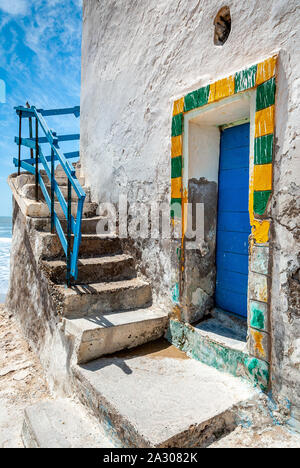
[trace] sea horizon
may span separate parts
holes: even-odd
[[[10,264],[10,253],[12,233],[12,217],[6,216],[0,216],[0,304],[5,302],[9,284]]]

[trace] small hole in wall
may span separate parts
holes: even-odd
[[[214,37],[214,44],[217,46],[222,46],[227,40],[229,36],[231,29],[231,19],[230,10],[228,6],[225,6],[220,9],[215,18],[214,23],[215,28]]]

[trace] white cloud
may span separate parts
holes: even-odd
[[[26,15],[26,14],[28,10],[28,1],[26,0],[15,0],[11,1],[7,0],[0,0],[0,9],[9,14],[14,15]]]

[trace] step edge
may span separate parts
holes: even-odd
[[[75,318],[71,319],[67,317],[64,317],[64,329],[65,333],[73,335],[77,337],[81,336],[82,337],[87,333],[101,333],[108,329],[115,328],[119,328],[138,323],[150,323],[153,321],[166,321],[167,326],[168,314],[166,313],[157,313],[157,315],[134,320],[132,321],[127,320],[122,323],[116,324],[112,324],[108,326],[95,325],[93,328],[89,328],[88,326],[85,328],[73,322],[77,321],[82,320],[89,322],[88,317]],[[81,342],[94,341],[99,341],[90,339],[86,341],[83,338]],[[125,313],[130,311],[118,312],[119,315],[127,314]],[[147,308],[144,309],[147,310]]]
[[[87,257],[87,258],[79,256],[78,261],[78,267],[83,266],[81,267],[88,266],[95,266],[102,265],[116,264],[128,261],[132,261],[135,259],[131,256],[126,254],[110,254],[112,255],[95,256]],[[44,259],[46,260],[42,260],[45,265],[54,268],[66,267],[66,261],[58,259],[58,260],[52,259],[54,260],[48,260]],[[102,260],[104,261],[93,264],[91,260]],[[114,257],[123,257],[116,259]],[[52,264],[56,263],[56,265]]]
[[[237,409],[248,400],[242,399],[237,403],[231,405],[224,410],[221,410],[217,413],[196,424],[192,423],[188,425],[179,433],[174,434],[166,439],[157,440],[150,440],[148,436],[140,433],[134,421],[130,421],[129,418],[120,413],[113,402],[109,400],[108,396],[97,390],[94,386],[80,371],[84,364],[77,364],[72,366],[71,371],[80,386],[84,387],[86,394],[80,393],[82,399],[84,398],[87,400],[81,402],[85,405],[89,405],[91,409],[103,427],[105,423],[104,418],[109,418],[110,423],[108,427],[111,432],[111,436],[119,441],[124,442],[121,438],[121,434],[135,434],[136,438],[130,447],[137,448],[145,447],[158,448],[167,448],[179,438],[180,443],[180,436],[191,430],[193,434],[196,428],[201,435],[208,425],[214,428],[216,419],[228,417],[230,422],[227,423],[231,426],[230,433],[237,425]],[[114,420],[117,417],[121,429],[116,429]],[[191,446],[182,447],[182,445],[171,445],[171,447],[191,448]],[[87,393],[93,396],[91,398],[86,397]],[[132,440],[132,437],[126,438],[126,440]],[[217,426],[217,431],[220,429]]]
[[[64,295],[66,299],[73,297],[90,296],[96,296],[105,292],[119,291],[121,290],[125,291],[129,289],[135,289],[143,287],[152,287],[149,283],[144,281],[139,278],[132,278],[132,279],[120,281],[110,282],[105,282],[91,283],[74,286],[76,287],[87,286],[96,289],[95,287],[101,285],[107,285],[107,286],[111,285],[111,288],[107,288],[103,287],[101,290],[93,292],[88,291],[88,292],[82,291],[77,292],[72,289],[68,289],[63,285],[55,285]],[[117,285],[120,283],[130,283],[124,285],[124,287]]]

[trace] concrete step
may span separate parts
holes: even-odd
[[[126,447],[169,447],[191,448],[207,446],[235,429],[240,412],[249,407],[255,412],[257,392],[245,382],[187,357],[184,353],[167,344],[165,340],[158,340],[131,351],[121,352],[113,356],[104,357],[83,365],[74,365],[72,369],[77,393],[82,403],[92,410],[103,426],[109,429],[111,438]]]
[[[104,236],[93,234],[83,234],[81,240],[79,255],[81,258],[96,257],[107,255],[114,255],[121,254],[122,252],[120,239],[117,237],[109,236]],[[47,259],[51,259],[64,258],[64,252],[57,234],[55,234],[40,232],[38,240],[40,244],[40,250],[42,258]],[[73,246],[74,235],[72,236],[71,249]]]
[[[66,335],[70,335],[75,338],[76,346],[76,351],[78,363],[85,363],[98,358],[105,354],[111,354],[121,350],[133,348],[148,342],[158,339],[164,335],[167,327],[168,317],[167,313],[156,308],[147,308],[127,311],[105,313],[102,315],[94,315],[86,318],[70,319],[64,319],[64,328]]]
[[[110,448],[115,447],[105,434],[101,427],[85,410],[81,405],[67,399],[58,399],[54,401],[50,400],[41,401],[25,410],[22,433],[22,437],[25,448]]]
[[[138,278],[134,278],[129,280],[119,281],[107,283],[92,283],[84,285],[77,285],[67,288],[62,285],[55,286],[61,298],[60,311],[63,316],[71,318],[77,318],[110,312],[120,310],[126,310],[145,307],[150,305],[152,300],[151,288],[149,284]]]
[[[25,184],[22,189],[22,196],[31,200],[35,200],[35,184],[31,183],[32,184]],[[88,187],[82,187],[86,194],[85,204],[91,201],[90,191]],[[68,193],[67,186],[61,186],[60,189],[65,199],[66,201],[67,199]],[[72,201],[77,202],[78,198],[74,190],[72,190]],[[39,186],[39,200],[44,201],[44,197],[41,189]],[[47,183],[46,188],[50,197],[51,191],[51,186]]]
[[[30,173],[23,173],[19,175],[21,176],[16,176],[18,186],[21,187],[26,183],[27,184],[34,184],[35,182],[35,175]],[[68,179],[64,171],[57,171],[59,172],[55,172],[55,179],[59,186],[60,185],[65,186],[67,185],[67,181]],[[46,184],[49,184],[49,178],[44,170],[40,170],[40,173],[43,179]],[[82,176],[78,174],[77,178],[79,183],[83,187],[85,184],[85,178]]]
[[[78,278],[75,284],[81,284],[101,282],[119,281],[132,278],[136,276],[134,261],[133,257],[123,254],[119,255],[112,255],[103,257],[79,258],[78,265]],[[44,267],[49,275],[50,279],[55,283],[64,285],[66,277],[66,260],[51,260],[43,262]]]
[[[26,214],[28,217],[39,218],[46,218],[50,216],[50,211],[47,204],[44,202],[37,202],[34,200],[24,198],[23,202],[26,206]],[[96,203],[86,202],[88,203],[84,203],[83,213],[83,217],[94,217],[96,214],[98,206]],[[65,219],[65,217],[62,209],[60,203],[55,202],[55,210],[59,218]],[[76,217],[78,206],[78,202],[72,202],[72,215]]]
[[[60,170],[56,170],[55,173],[55,179],[58,185],[62,186],[66,186],[68,181],[68,178],[65,172]],[[82,187],[85,185],[85,177],[80,175],[77,170],[76,172],[76,176],[78,181]],[[49,179],[45,171],[40,171],[43,179],[44,180],[46,184],[47,183],[49,182]]]
[[[65,177],[65,172],[60,163],[56,167],[55,172],[56,176],[61,177]],[[79,160],[78,162],[72,163],[72,165],[76,171],[76,176],[78,179],[81,175],[81,165]]]
[[[55,178],[56,181],[59,186],[66,186],[68,181],[68,179],[66,175],[60,174],[62,175],[56,175]],[[85,178],[86,177],[81,176],[77,177],[77,179],[82,188],[85,184]],[[43,180],[45,180],[46,184],[49,180],[49,179],[46,175],[45,179],[43,176]]]
[[[93,235],[97,234],[97,226],[99,222],[104,219],[104,217],[98,216],[91,216],[93,217],[83,218],[82,221],[82,234],[93,234]],[[50,232],[51,224],[49,217],[41,218],[37,218],[31,220],[31,226],[38,231]],[[62,227],[65,232],[67,225],[66,220],[62,219]]]

